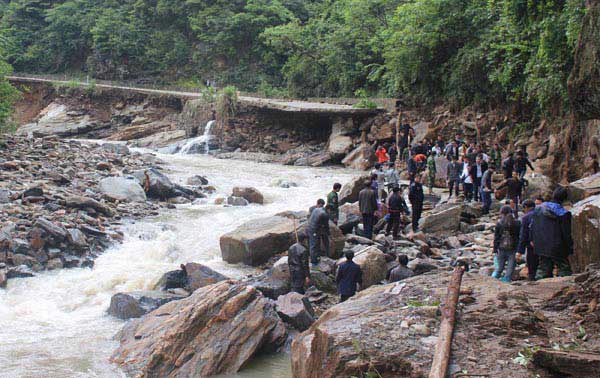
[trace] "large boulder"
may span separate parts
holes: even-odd
[[[446,232],[459,230],[461,215],[463,206],[460,203],[449,207],[438,210],[436,209],[422,220],[420,224],[420,227],[423,232],[427,233]]]
[[[574,259],[577,271],[583,271],[588,264],[600,262],[600,195],[595,195],[575,204],[572,209],[572,235],[574,243]]]
[[[202,287],[208,286],[228,279],[229,278],[223,275],[204,265],[196,263],[188,263],[184,265],[187,276],[187,283],[184,288],[189,291],[192,292]]]
[[[114,201],[129,202],[143,202],[147,200],[144,190],[137,180],[129,179],[122,177],[108,177],[103,179],[99,183],[99,189],[102,194],[109,199]]]
[[[367,144],[361,144],[353,150],[342,160],[342,164],[349,168],[360,170],[365,170],[373,166],[376,161],[376,157],[374,152],[372,148]]]
[[[291,277],[286,255],[277,261],[275,265],[266,272],[258,276],[248,279],[245,283],[258,289],[265,296],[271,299],[275,300],[280,296],[289,293],[291,289]]]
[[[278,298],[276,303],[277,313],[279,314],[283,321],[291,325],[298,330],[302,332],[309,328],[315,322],[315,315],[312,306],[307,298],[300,294],[295,292],[291,292]]]
[[[361,267],[363,283],[362,288],[367,288],[382,281],[386,278],[387,270],[387,264],[385,255],[381,250],[374,246],[369,246],[356,253],[353,261]],[[338,260],[338,266],[347,260],[344,258]]]
[[[220,237],[220,247],[222,256],[224,260],[232,264],[239,263],[255,266],[265,263],[270,258],[276,254],[286,251],[295,241],[294,223],[290,220],[286,218],[278,216],[273,216],[259,219],[255,219],[243,224],[235,230]]]
[[[353,203],[358,201],[358,197],[360,192],[364,187],[364,183],[369,179],[369,175],[362,175],[354,178],[343,186],[339,194],[339,204],[343,205],[346,203]]]
[[[329,249],[331,256],[329,257],[336,259],[342,256],[345,244],[345,237],[343,231],[336,225],[331,221],[329,223]],[[303,223],[298,229],[298,234],[302,233],[306,234],[307,223]]]
[[[351,149],[353,145],[353,142],[351,137],[343,135],[331,135],[327,147],[327,151],[333,159],[338,161],[346,155]]]
[[[160,377],[206,377],[218,374],[235,373],[258,353],[266,349],[274,349],[284,341],[286,336],[285,327],[276,312],[275,305],[254,288],[231,281],[225,281],[199,289],[187,298],[169,303],[139,319],[134,320],[124,326],[117,336],[120,344],[111,360],[119,365],[131,376]]]
[[[241,197],[245,199],[250,203],[264,204],[264,196],[256,189],[252,187],[234,187],[232,192],[232,196],[237,197]]]
[[[137,291],[139,292],[122,293],[118,293],[112,296],[110,305],[107,312],[111,315],[124,320],[132,318],[138,318],[173,300],[182,299],[184,296],[158,291]]]
[[[569,199],[574,203],[595,195],[600,193],[600,173],[596,173],[596,174],[589,176],[574,182],[570,183],[568,189],[569,195]]]
[[[338,226],[343,233],[346,234],[352,233],[354,229],[362,220],[359,208],[357,203],[352,204],[346,203],[340,207],[339,211],[339,215]]]
[[[555,188],[555,184],[553,180],[549,177],[541,174],[533,174],[526,177],[528,184],[525,191],[525,198],[535,199],[539,196],[546,198],[552,195],[552,193]]]
[[[169,178],[154,168],[139,170],[133,173],[134,176],[145,190],[149,197],[164,200],[177,196],[177,193],[175,189],[175,185],[171,182]]]

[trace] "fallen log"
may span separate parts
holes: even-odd
[[[448,288],[446,301],[442,307],[442,321],[440,327],[439,335],[431,368],[429,378],[445,378],[449,364],[454,326],[456,317],[456,309],[459,297],[461,284],[463,275],[466,269],[464,265],[458,265],[455,269],[451,278]]]
[[[533,354],[533,363],[538,366],[542,367],[554,373],[563,376],[571,376],[581,378],[595,378],[600,377],[600,354],[594,353],[574,351],[563,351],[551,349],[541,349]]]

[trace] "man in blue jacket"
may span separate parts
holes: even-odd
[[[355,295],[357,288],[357,283],[359,286],[359,291],[362,284],[362,271],[359,265],[353,262],[354,254],[353,252],[346,252],[345,255],[347,261],[339,266],[336,276],[336,281],[338,288],[338,292],[340,295],[340,302],[344,302],[349,298]]]
[[[521,226],[519,242],[517,252],[522,255],[526,253],[526,262],[528,270],[528,279],[534,282],[539,263],[539,258],[535,253],[530,241],[530,226],[532,218],[534,214],[535,206],[535,202],[529,199],[522,202],[522,204],[525,215],[521,219]]]
[[[567,190],[563,187],[558,187],[553,194],[553,198],[551,202],[545,202],[536,208],[532,217],[530,228],[530,238],[536,253],[540,259],[535,279],[540,279],[552,277],[555,264],[558,270],[558,276],[568,276],[572,274],[568,259],[569,255],[573,254],[573,242],[571,232],[571,213],[563,208],[562,203],[567,199]]]

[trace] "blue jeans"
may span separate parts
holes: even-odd
[[[482,189],[480,191],[481,198],[483,203],[483,207],[484,213],[488,213],[491,207],[492,201],[491,192],[487,192]]]
[[[515,269],[516,263],[516,251],[507,251],[499,250],[497,254],[497,264],[496,269],[492,275],[492,277],[496,278],[500,278],[504,269],[506,264],[506,270],[502,281],[507,282],[512,282],[512,275]]]

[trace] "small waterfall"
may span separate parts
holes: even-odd
[[[189,139],[181,148],[178,153],[183,154],[197,153],[198,146],[202,144],[204,145],[204,153],[207,154],[210,152],[210,142],[211,136],[210,132],[212,127],[216,121],[212,120],[206,124],[205,129],[203,135],[193,138]]]

